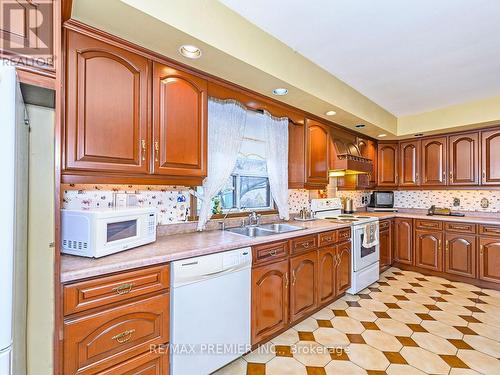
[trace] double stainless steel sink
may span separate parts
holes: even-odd
[[[255,237],[270,236],[278,234],[301,230],[305,228],[288,224],[280,223],[276,223],[272,224],[265,224],[254,226],[246,226],[226,229],[227,231],[238,234],[243,235],[250,237]]]

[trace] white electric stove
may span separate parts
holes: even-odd
[[[327,198],[323,199],[311,199],[311,210],[317,218],[328,220],[334,223],[349,223],[351,227],[352,258],[351,287],[347,292],[351,294],[355,294],[367,287],[379,279],[379,265],[380,247],[378,243],[372,247],[366,248],[362,245],[364,236],[364,229],[367,223],[378,222],[378,218],[368,216],[345,214],[341,213],[342,204],[340,198]]]

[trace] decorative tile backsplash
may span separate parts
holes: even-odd
[[[160,225],[181,223],[186,222],[190,212],[190,198],[188,188],[177,186],[164,186],[124,185],[98,185],[73,184],[69,185],[62,185],[63,194],[62,199],[62,207],[66,209],[87,209],[103,207],[113,207],[114,193],[132,193],[137,194],[138,202],[139,206],[146,207],[157,207],[158,211],[158,222]],[[289,190],[289,204],[291,213],[297,213],[305,206],[309,206],[309,194],[307,190]]]
[[[450,208],[457,211],[499,212],[500,212],[500,191],[478,190],[424,190],[420,191],[394,191],[395,198],[394,206],[400,208],[407,208],[426,209],[433,205]],[[362,203],[362,197],[367,195],[369,203],[370,192],[352,191],[342,191],[337,194],[342,197],[351,197],[354,201],[355,207],[361,208],[368,205]],[[481,207],[481,201],[485,197],[488,201],[488,207]],[[453,206],[454,198],[458,198],[461,203],[457,206]]]

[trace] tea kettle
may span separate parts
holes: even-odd
[[[354,212],[354,206],[352,198],[346,197],[344,200],[344,213],[349,214],[355,213]]]

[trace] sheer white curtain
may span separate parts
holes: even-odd
[[[264,116],[267,136],[266,151],[266,158],[268,175],[271,193],[278,209],[280,219],[289,220],[288,191],[288,118],[275,118],[266,112]]]
[[[234,169],[244,133],[247,115],[246,110],[242,105],[233,100],[220,100],[209,97],[208,108],[208,172],[207,176],[203,182],[203,196],[199,198],[202,200],[197,228],[200,232],[211,217],[212,199],[224,186]]]

